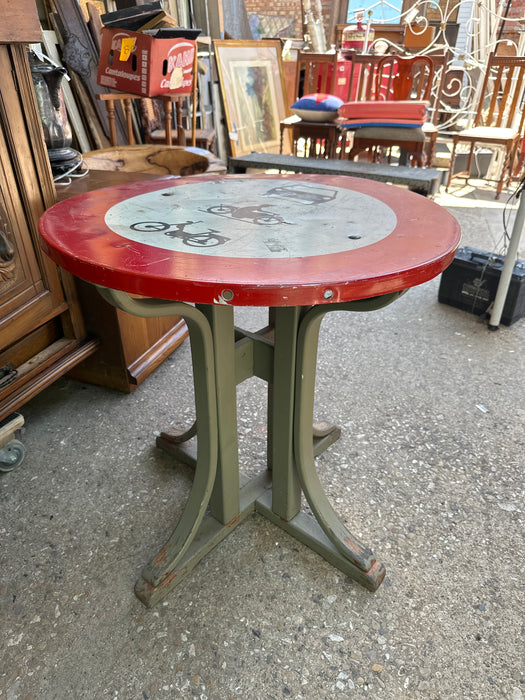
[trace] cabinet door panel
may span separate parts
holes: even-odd
[[[35,115],[26,113],[21,109],[19,91],[14,81],[14,71],[8,70],[9,52],[7,46],[0,46],[0,71],[3,76],[0,90],[0,349],[8,346],[46,321],[67,309],[56,270],[47,260],[42,261],[38,244],[37,221],[43,210],[40,180],[24,129],[25,117],[34,119]],[[29,79],[18,55],[18,80]]]
[[[26,333],[31,331],[62,306],[59,300],[46,289],[31,242],[31,237],[16,187],[12,182],[10,187],[8,181],[13,179],[4,159],[0,173],[0,348],[6,347]],[[5,152],[5,144],[0,132],[0,151]]]
[[[9,215],[9,208],[3,195],[6,190],[2,185],[2,175],[0,171],[0,317],[6,317],[12,310],[12,303],[19,305],[23,304],[33,296],[40,293],[44,288],[37,266],[35,256],[22,245],[23,234],[18,227],[12,216]]]

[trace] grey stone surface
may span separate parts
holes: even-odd
[[[523,574],[525,425],[524,362],[525,318],[492,334],[480,318],[437,302],[438,279],[412,290],[389,308],[371,314],[329,314],[321,330],[315,415],[342,425],[343,437],[318,459],[318,470],[331,501],[348,528],[370,546],[387,567],[387,579],[375,594],[367,592],[259,515],[249,518],[225,540],[157,607],[148,611],[133,594],[133,584],[143,564],[160,548],[182,510],[191,482],[191,472],[154,448],[158,430],[191,424],[193,413],[189,347],[187,342],[130,396],[62,378],[24,407],[26,459],[18,469],[0,476],[0,700],[200,698],[214,700],[257,698],[521,699],[525,696]],[[489,188],[457,187],[439,200],[461,220],[464,244],[492,251],[501,236],[505,195],[496,203]],[[250,379],[238,392],[242,461],[248,471],[263,470],[266,437],[264,383]],[[253,329],[266,321],[263,309],[241,309],[238,324]]]

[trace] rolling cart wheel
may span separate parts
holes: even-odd
[[[9,472],[18,466],[23,460],[25,453],[25,448],[22,442],[16,439],[13,439],[2,448],[0,450],[0,472]]]

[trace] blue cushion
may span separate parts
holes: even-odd
[[[343,100],[333,95],[321,93],[317,94],[304,95],[291,106],[291,111],[305,121],[332,121],[337,117],[339,107],[343,104]]]

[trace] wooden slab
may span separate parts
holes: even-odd
[[[259,153],[254,152],[243,156],[229,158],[229,167],[232,172],[245,172],[247,168],[270,169],[277,169],[294,172],[342,175],[357,177],[406,186],[425,194],[435,194],[441,182],[441,172],[435,169],[427,168],[416,168],[384,164],[334,159],[310,158],[279,154]]]

